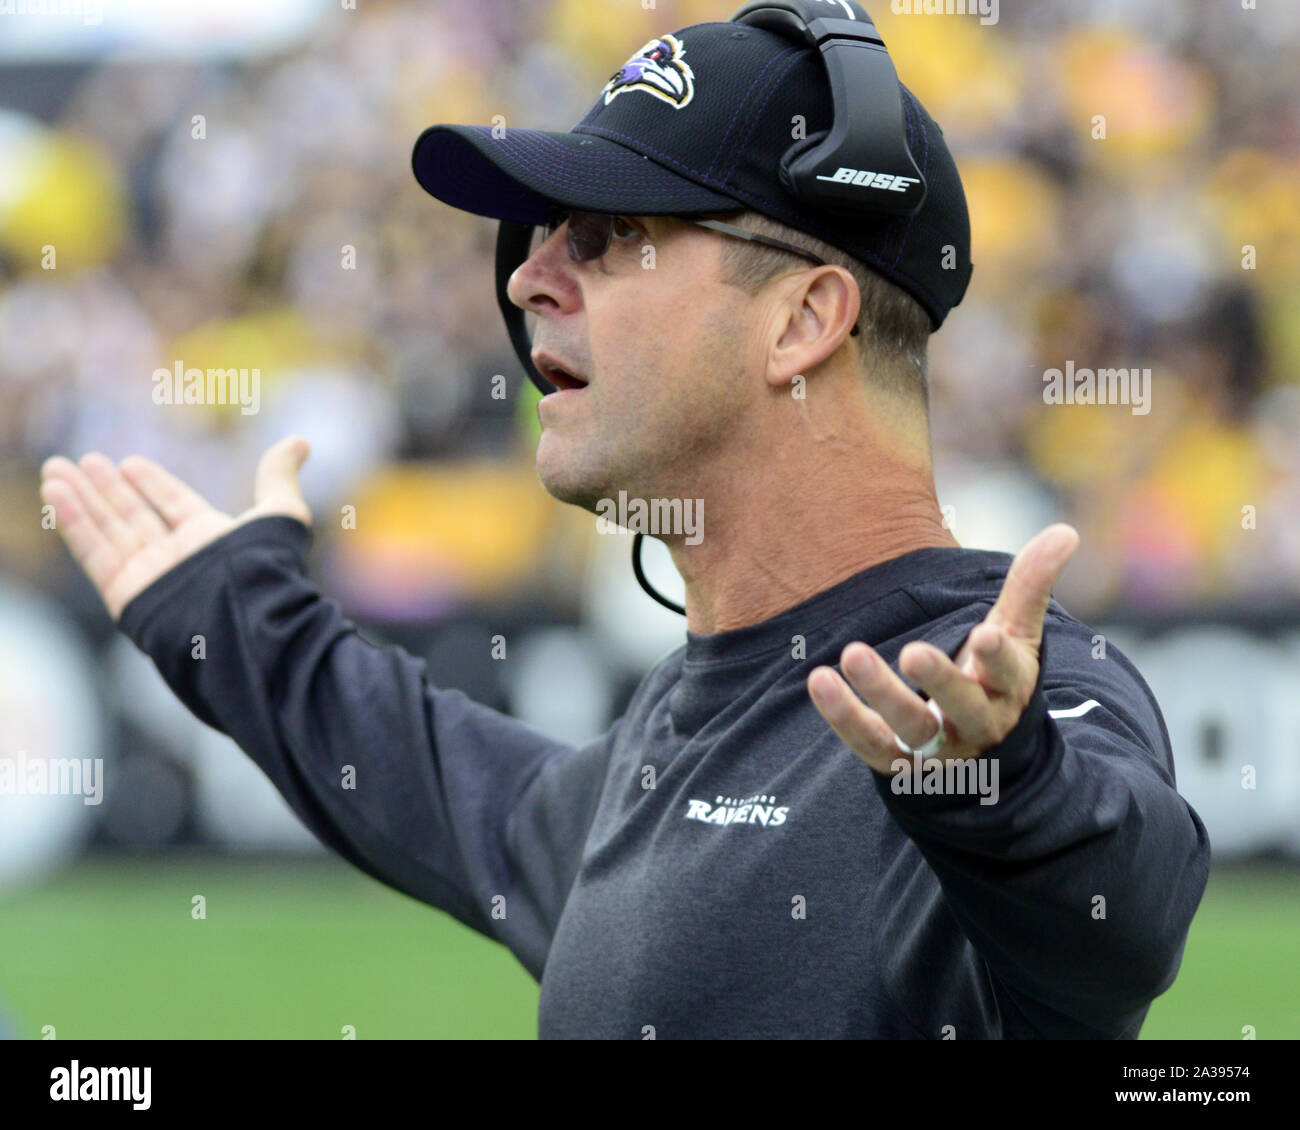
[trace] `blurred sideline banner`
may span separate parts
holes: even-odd
[[[1155,693],[1170,733],[1178,787],[1206,824],[1216,859],[1273,849],[1300,855],[1300,626],[1283,621],[1277,634],[1263,632],[1257,627],[1222,623],[1141,630],[1120,625],[1096,631],[1094,657],[1103,636],[1132,660]]]

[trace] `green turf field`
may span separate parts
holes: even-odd
[[[339,862],[288,863],[167,857],[154,860],[80,864],[39,888],[0,896],[0,1007],[23,1037],[38,1038],[44,1025],[53,1025],[58,1038],[340,1038],[345,1024],[354,1026],[357,1038],[534,1038],[538,988],[508,952],[438,913],[386,889]],[[1299,1038],[1300,1029],[1300,869],[1219,869],[1213,875],[1191,933],[1179,981],[1153,1007],[1143,1034],[1147,1038],[1240,1038],[1243,1025],[1254,1025],[1258,1038]],[[193,895],[206,897],[207,920],[191,918]]]

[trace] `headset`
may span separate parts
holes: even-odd
[[[731,16],[731,22],[755,26],[818,50],[827,71],[833,104],[833,128],[793,142],[780,161],[779,178],[785,190],[805,204],[829,211],[914,216],[926,200],[927,184],[909,149],[900,83],[884,42],[865,10],[852,0],[749,0]],[[530,380],[544,395],[556,390],[533,365],[525,312],[510,301],[507,290],[512,273],[529,257],[535,225],[501,220],[496,251],[496,294],[513,348]],[[838,172],[863,169],[899,178],[900,191],[864,193],[850,180],[837,179]],[[645,577],[640,560],[644,533],[635,533],[632,549],[634,574],[642,588],[656,602],[684,616],[685,608],[657,592]]]

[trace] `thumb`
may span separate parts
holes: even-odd
[[[1079,532],[1065,523],[1056,523],[1042,531],[1027,543],[1013,561],[998,599],[985,620],[1001,627],[1013,637],[1028,641],[1036,648],[1041,641],[1043,620],[1052,596],[1052,592],[1065,566],[1079,544]]]
[[[282,439],[267,449],[260,459],[256,473],[254,493],[255,509],[262,514],[281,514],[296,518],[307,525],[311,525],[311,513],[303,497],[298,480],[298,471],[310,453],[310,444],[303,436],[292,435]]]

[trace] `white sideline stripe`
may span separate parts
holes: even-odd
[[[1099,705],[1097,700],[1090,699],[1071,709],[1048,710],[1048,715],[1052,718],[1077,718],[1087,713],[1093,708]]]

